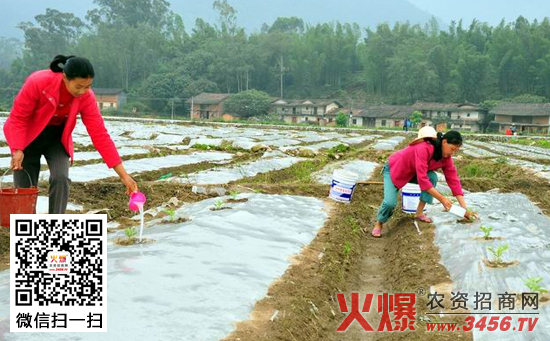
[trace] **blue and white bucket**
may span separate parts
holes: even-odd
[[[402,189],[402,211],[405,213],[416,213],[420,200],[421,192],[420,185],[412,183],[407,183]]]
[[[329,197],[330,198],[338,202],[347,203],[351,201],[356,184],[358,180],[358,174],[344,170],[340,169],[334,171],[332,181]]]

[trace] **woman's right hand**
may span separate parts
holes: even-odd
[[[443,197],[441,201],[440,201],[443,206],[445,210],[445,211],[449,211],[452,205],[452,202],[448,199],[444,197]]]
[[[24,154],[22,150],[16,150],[16,151],[12,153],[11,163],[10,166],[12,170],[21,170],[23,169],[22,164],[24,158]]]

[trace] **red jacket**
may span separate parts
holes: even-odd
[[[50,70],[42,70],[33,73],[28,77],[15,99],[13,107],[3,129],[8,144],[12,152],[16,150],[23,150],[42,132],[52,118],[56,111],[61,86],[63,79],[63,73],[55,73]],[[121,163],[121,159],[115,146],[105,127],[104,122],[97,105],[94,93],[90,90],[81,97],[75,97],[72,103],[71,110],[66,122],[61,141],[72,161],[74,156],[72,134],[77,121],[77,115],[79,114],[92,140],[94,147],[98,150],[109,169]]]
[[[461,184],[455,167],[453,162],[452,157],[443,157],[440,161],[436,161],[432,158],[434,153],[434,146],[428,142],[422,142],[417,144],[410,146],[391,155],[389,159],[390,174],[392,181],[396,188],[400,189],[416,176],[419,185],[422,191],[427,191],[433,187],[427,175],[427,171],[442,169],[445,176],[446,181],[454,196],[463,195]]]

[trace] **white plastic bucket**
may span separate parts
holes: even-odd
[[[420,201],[421,192],[420,185],[412,183],[407,183],[402,189],[402,211],[406,213],[416,213],[418,205]]]
[[[358,174],[344,170],[340,169],[334,171],[332,181],[329,197],[334,200],[339,202],[348,203],[351,201],[352,197],[356,184],[358,180]]]

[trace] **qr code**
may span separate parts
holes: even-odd
[[[84,331],[83,326],[92,330],[91,325],[98,325],[96,315],[103,312],[101,322],[106,318],[106,215],[12,215],[10,237],[11,250],[10,311],[10,331],[16,325],[18,331],[42,331],[63,325],[62,330],[51,330],[56,332],[63,331]],[[59,323],[59,314],[65,314],[65,323]],[[69,321],[73,322],[74,329],[68,326]],[[44,323],[38,324],[39,319]],[[94,332],[101,331],[93,328]]]

